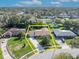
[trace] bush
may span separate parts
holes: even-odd
[[[52,59],[75,59],[68,53],[58,53],[60,54],[56,54]]]

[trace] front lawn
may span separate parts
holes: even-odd
[[[32,51],[29,45],[28,44],[26,45],[24,41],[25,40],[20,40],[17,38],[10,38],[10,40],[8,42],[8,48],[10,49],[17,59],[18,59],[22,56],[31,51]]]
[[[1,48],[0,49],[0,59],[3,59]]]

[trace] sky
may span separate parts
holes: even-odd
[[[79,0],[0,0],[0,7],[79,7]]]

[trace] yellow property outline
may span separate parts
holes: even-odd
[[[54,46],[54,49],[57,49],[57,47],[54,36],[52,33],[50,28],[49,25],[45,24],[47,25],[29,25],[29,26],[25,35],[25,39],[27,42],[25,43],[28,43],[34,54],[36,54],[38,53],[34,51],[36,51],[32,46],[29,41],[27,37],[26,37],[29,31],[29,28],[35,26],[47,26],[50,33],[50,35],[52,38],[52,42]],[[48,50],[50,50],[49,48]]]

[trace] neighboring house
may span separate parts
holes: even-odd
[[[35,30],[29,31],[29,35],[32,36],[39,36],[50,35],[50,33],[48,29],[47,28],[43,28],[39,30]]]
[[[18,32],[21,32],[25,33],[27,31],[24,29],[20,29],[16,28],[12,28],[10,29],[3,34],[2,37],[9,37],[16,36],[20,33]]]
[[[53,32],[56,38],[72,38],[76,37],[76,34],[69,30],[54,30]]]
[[[58,17],[61,18],[70,18],[70,16],[69,15],[65,13],[61,13],[61,15],[60,13]]]
[[[79,35],[79,30],[73,30],[74,33],[78,35]]]
[[[44,19],[52,19],[56,18],[56,16],[40,16]]]
[[[71,14],[71,17],[72,19],[79,18],[79,14]]]
[[[15,15],[20,15],[24,14],[24,12],[19,12]]]
[[[37,22],[49,23],[53,21],[50,19],[37,19]]]
[[[28,21],[29,22],[36,23],[36,21],[35,17],[31,17]]]

